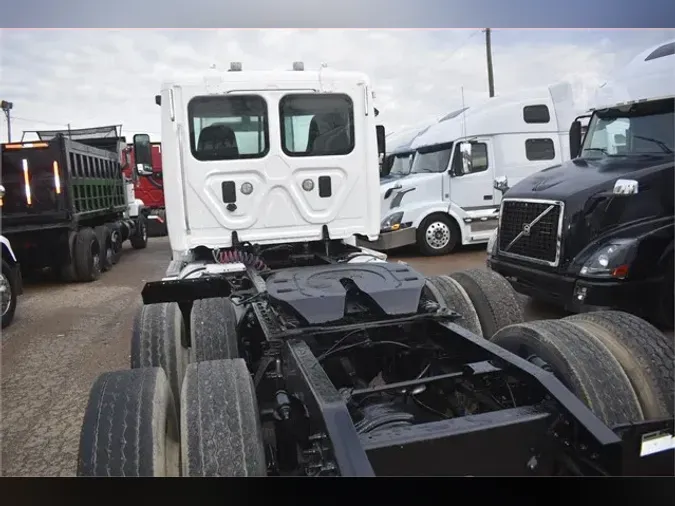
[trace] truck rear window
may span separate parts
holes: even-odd
[[[193,98],[188,105],[191,150],[194,157],[202,161],[260,158],[266,155],[269,149],[268,117],[267,104],[260,95],[239,95],[237,96],[206,96]]]
[[[346,155],[352,152],[354,148],[354,113],[352,100],[345,94],[293,94],[284,96],[281,100],[279,106],[281,125],[282,149],[287,156],[327,156]]]

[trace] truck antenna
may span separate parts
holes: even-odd
[[[462,85],[461,88],[462,109],[462,121],[463,137],[466,138],[466,122],[465,111],[466,111],[464,95],[464,89]]]

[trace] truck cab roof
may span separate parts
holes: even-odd
[[[549,132],[554,133],[568,129],[576,114],[571,84],[564,82],[552,86],[528,89],[486,99],[478,104],[460,109],[432,126],[425,132],[413,140],[411,147],[414,149],[452,142],[462,138],[480,135],[494,135],[515,132]],[[538,107],[545,104],[549,110],[550,122],[525,122],[523,111],[525,107]]]
[[[626,65],[613,74],[610,79],[597,90],[595,98],[594,109],[599,109],[611,107],[624,103],[661,98],[675,97],[675,39],[652,46],[639,53]]]

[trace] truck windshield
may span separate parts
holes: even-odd
[[[587,134],[584,140],[581,156],[588,159],[594,159],[612,156],[673,156],[675,131],[674,99],[666,99],[640,103],[624,107],[619,107],[596,111],[590,121]]]
[[[413,159],[413,154],[409,153],[394,155],[390,173],[392,175],[399,175],[401,176],[409,174],[410,172]]]
[[[439,173],[447,170],[452,149],[452,143],[438,145],[419,149],[415,155],[412,164],[411,173]]]

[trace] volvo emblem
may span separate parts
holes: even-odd
[[[522,235],[529,237],[531,230],[531,224],[527,223],[523,225],[522,231]]]

